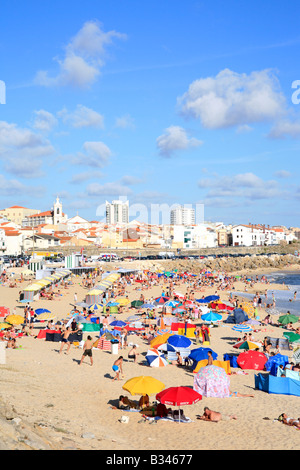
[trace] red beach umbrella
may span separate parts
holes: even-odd
[[[202,399],[202,395],[201,395],[193,389],[189,387],[182,386],[178,387],[170,387],[160,392],[156,395],[156,399],[163,404],[177,406],[190,405],[196,403]]]
[[[238,356],[237,361],[238,365],[243,369],[263,370],[264,366],[267,361],[267,359],[266,355],[261,352],[257,351],[249,350],[242,353]]]

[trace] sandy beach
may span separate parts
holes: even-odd
[[[296,428],[287,426],[273,420],[284,412],[293,417],[299,417],[299,397],[270,394],[254,389],[254,375],[258,372],[250,370],[243,374],[231,374],[230,379],[230,389],[245,394],[254,394],[253,398],[204,398],[196,404],[184,407],[184,414],[192,420],[188,423],[160,421],[153,425],[143,420],[140,413],[114,409],[112,405],[122,393],[135,401],[139,396],[132,397],[121,388],[128,378],[144,375],[150,375],[162,381],[166,387],[183,385],[193,387],[194,374],[186,369],[171,365],[161,368],[152,368],[144,364],[144,354],[150,347],[141,337],[130,335],[128,341],[138,344],[139,357],[136,364],[127,360],[128,348],[119,352],[124,355],[124,379],[112,381],[112,364],[117,357],[107,351],[93,349],[94,364],[91,368],[88,357],[79,367],[82,351],[72,345],[69,354],[59,354],[60,344],[25,336],[17,339],[18,349],[6,349],[6,365],[0,365],[0,401],[14,408],[14,416],[19,418],[17,426],[33,429],[45,444],[45,448],[61,450],[65,449],[129,451],[140,450],[200,450],[205,449],[228,450],[295,450],[300,448],[299,434]],[[72,277],[73,284],[67,289],[61,289],[62,297],[58,300],[40,300],[32,303],[34,309],[41,307],[46,308],[56,315],[56,320],[65,319],[71,310],[75,291],[79,302],[84,299],[88,289],[82,287],[81,277]],[[241,334],[232,330],[232,325],[222,323],[217,327],[212,328],[210,346],[222,360],[224,353],[237,353],[232,345]],[[19,291],[30,282],[26,281],[14,288],[0,286],[0,304],[23,315],[23,309],[17,301]],[[225,414],[235,414],[238,419],[214,423],[200,421],[196,417],[202,413],[205,406]],[[253,332],[254,340],[263,340],[264,336],[282,337],[284,329],[269,325]],[[146,298],[161,296],[162,286],[155,286],[142,292]],[[125,289],[131,301],[139,298],[141,291],[135,290],[136,284]],[[134,309],[125,308],[118,318],[123,320],[135,313]],[[256,283],[250,292],[264,292],[268,285]],[[235,291],[244,291],[245,284],[237,280],[235,284]],[[228,291],[218,291],[221,300],[228,300]],[[128,424],[119,422],[122,415],[126,415],[130,418]],[[206,288],[204,294],[209,295],[215,293],[215,288]],[[34,323],[35,332],[46,324]],[[297,271],[299,266],[291,266],[284,271]],[[177,289],[184,294],[187,285],[183,284]],[[90,334],[96,341],[97,333],[84,333],[84,339]],[[12,448],[21,448],[21,443],[16,444],[12,439]],[[285,286],[272,284],[272,289],[281,289]],[[285,352],[288,356],[292,357],[292,351]],[[262,309],[260,319],[266,315]],[[198,347],[193,340],[192,348]],[[25,449],[31,445],[22,444]]]

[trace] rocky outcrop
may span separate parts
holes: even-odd
[[[270,256],[264,255],[258,255],[231,257],[224,256],[219,258],[209,257],[197,260],[162,260],[136,261],[126,264],[126,267],[131,268],[145,270],[151,270],[172,271],[176,269],[180,272],[186,271],[187,272],[199,273],[204,269],[215,271],[237,272],[242,270],[246,270],[250,271],[259,270],[262,272],[267,268],[271,268],[279,270],[291,265],[300,265],[300,258],[290,254],[281,255],[279,254],[275,254]],[[116,263],[107,263],[111,266],[107,269],[116,269]],[[124,262],[121,266],[125,266]]]

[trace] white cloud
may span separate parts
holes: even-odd
[[[276,139],[284,138],[289,137],[296,138],[300,138],[300,120],[291,120],[288,119],[277,122],[271,130],[268,136],[271,138]]]
[[[73,159],[73,163],[81,165],[91,166],[95,168],[100,168],[104,166],[108,163],[110,158],[112,154],[110,148],[103,143],[99,141],[93,142],[85,142],[83,146],[83,152],[78,152]]]
[[[252,200],[266,199],[279,197],[284,195],[284,193],[280,188],[278,184],[275,180],[265,180],[250,172],[248,173],[239,174],[231,176],[218,176],[215,178],[209,178],[201,179],[198,183],[198,187],[202,189],[208,189],[207,198],[232,198]]]
[[[54,115],[47,111],[43,110],[38,110],[40,111],[34,111],[35,117],[35,119],[33,123],[33,127],[38,130],[48,132],[52,130],[57,124],[58,122]]]
[[[225,128],[236,126],[244,126],[253,123],[272,121],[285,113],[286,101],[280,89],[278,80],[273,71],[268,69],[260,71],[256,71],[252,72],[248,75],[244,73],[239,74],[228,69],[224,69],[215,77],[201,78],[195,81],[190,85],[188,90],[182,97],[178,98],[178,104],[181,112],[185,117],[199,119],[203,127],[210,129]]]
[[[0,194],[3,196],[15,196],[19,195],[21,196],[28,195],[38,197],[42,197],[44,194],[44,188],[40,186],[27,186],[15,179],[8,180],[4,175],[0,174]]]
[[[92,183],[88,185],[86,190],[89,197],[90,196],[116,196],[118,197],[124,195],[128,195],[132,193],[132,190],[126,186],[119,182],[109,182],[102,185],[98,183]]]
[[[274,173],[274,177],[275,176],[279,178],[288,178],[292,175],[291,174],[289,171],[283,170],[279,170]]]
[[[160,154],[169,157],[176,151],[180,150],[184,150],[202,145],[203,142],[198,140],[194,138],[189,138],[186,132],[182,127],[178,126],[171,126],[165,129],[165,133],[160,136],[156,139],[157,146],[159,150]]]
[[[133,129],[135,128],[134,119],[128,114],[125,115],[117,118],[116,117],[115,126],[116,128],[127,129]]]
[[[94,83],[101,73],[101,69],[104,65],[106,56],[106,47],[112,43],[114,39],[125,39],[126,35],[115,31],[103,32],[101,24],[96,21],[87,21],[80,30],[71,40],[65,48],[65,56],[61,59],[55,58],[59,65],[59,71],[56,76],[50,77],[48,71],[38,71],[36,78],[36,83],[43,86],[67,86],[69,85],[80,88],[84,88],[88,87]]]
[[[4,121],[0,121],[0,159],[3,161],[5,170],[25,178],[31,178],[41,176],[41,167],[43,158],[53,155],[56,152],[50,142],[41,135],[26,128],[21,128],[13,123],[8,123]]]
[[[82,172],[78,174],[72,176],[70,183],[72,184],[76,184],[81,183],[90,179],[101,178],[103,177],[103,174],[101,172],[97,171],[85,171],[87,172]]]
[[[92,127],[104,129],[104,116],[92,109],[82,105],[77,105],[77,106],[74,112],[69,112],[65,109],[59,112],[58,111],[58,116],[62,118],[63,122],[68,123],[75,128],[81,128]]]

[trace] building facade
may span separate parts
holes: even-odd
[[[112,224],[119,224],[117,223],[125,224],[129,223],[129,201],[114,200],[110,204],[107,200],[106,203],[106,223],[111,225]]]

